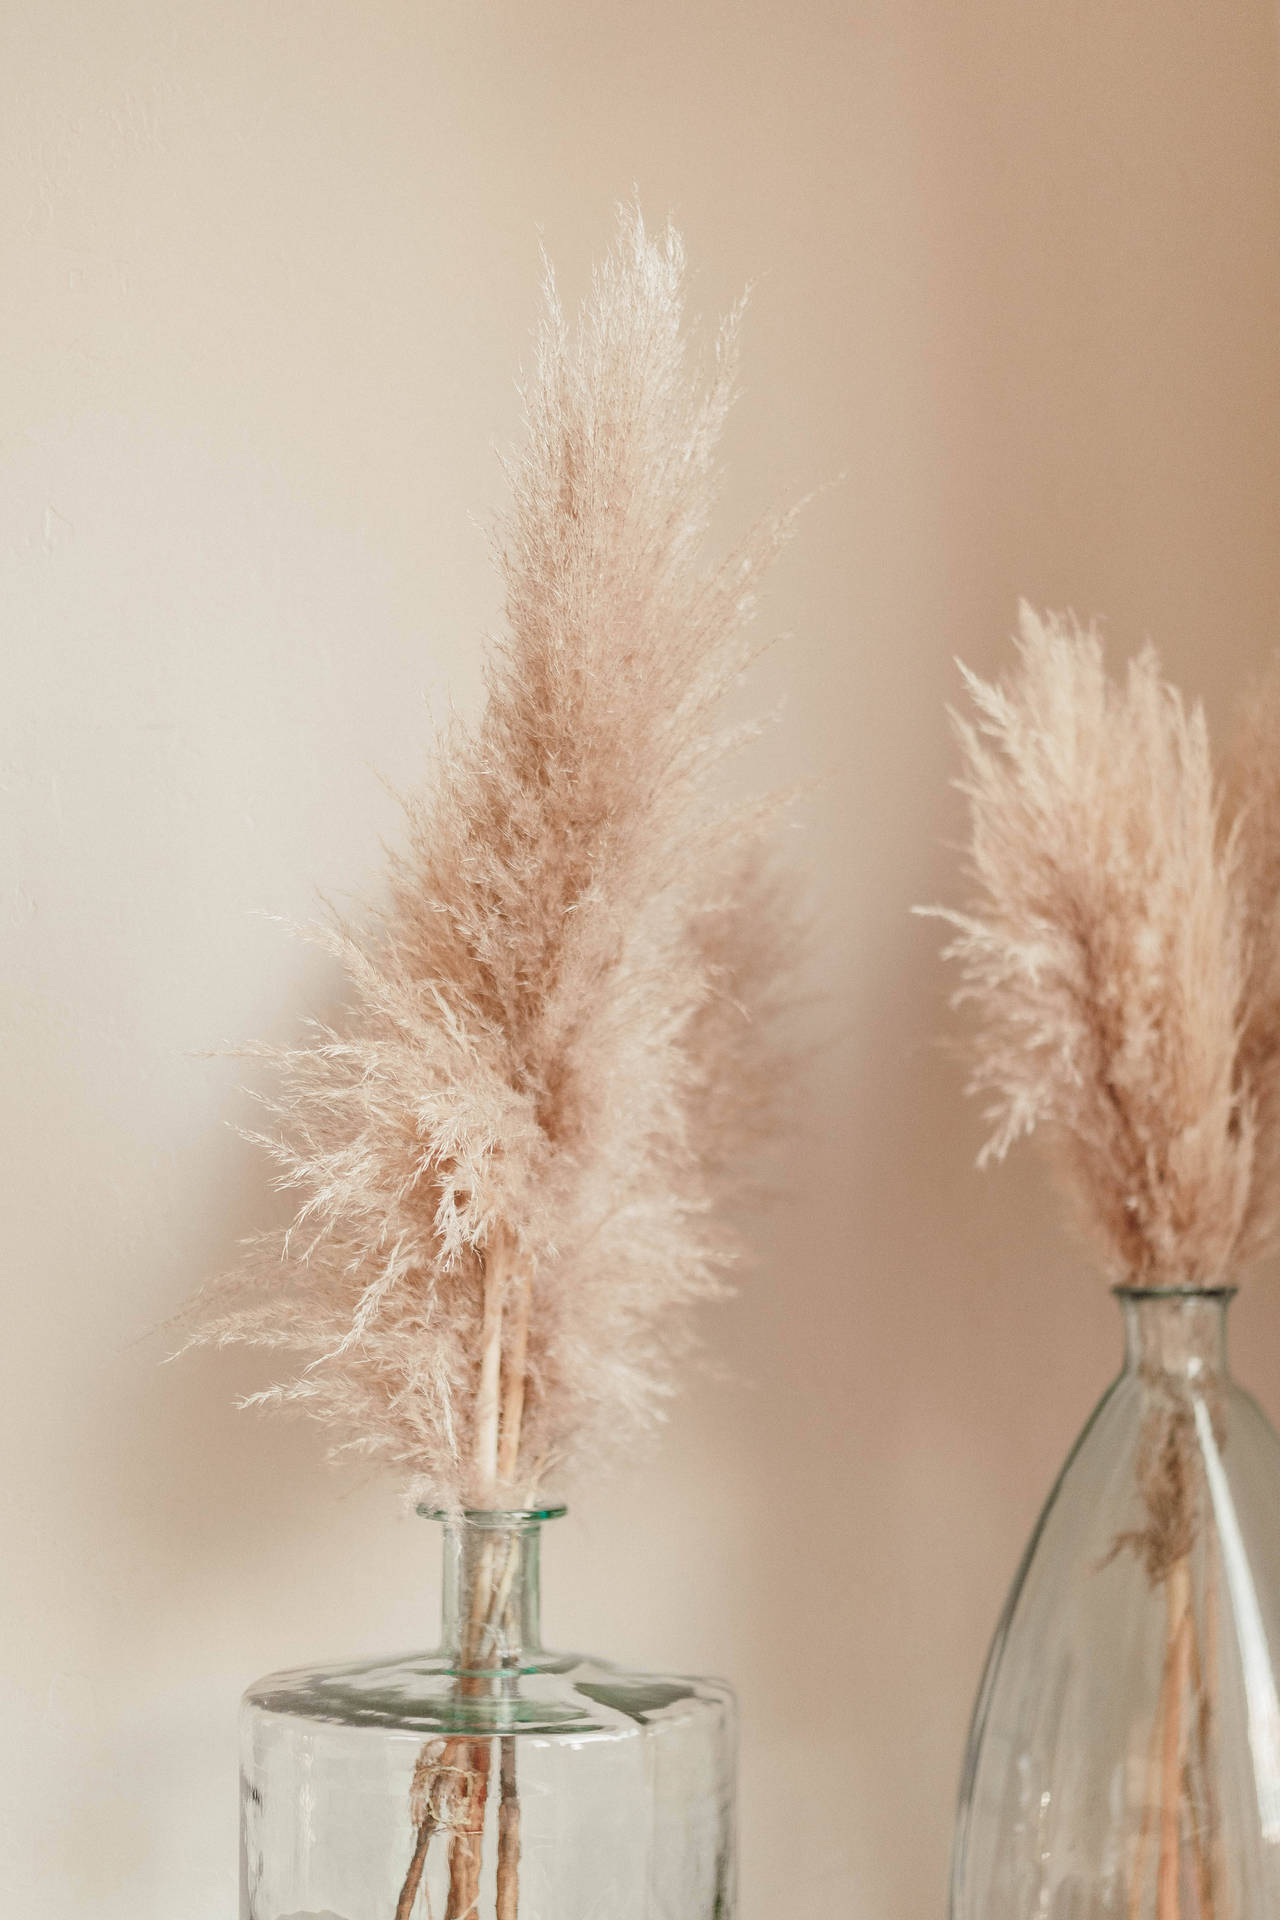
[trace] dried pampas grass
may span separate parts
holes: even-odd
[[[448,737],[428,786],[408,803],[408,844],[393,864],[388,905],[368,923],[320,933],[352,983],[348,1014],[292,1050],[261,1049],[280,1077],[261,1139],[300,1205],[292,1226],[255,1242],[243,1267],[206,1296],[198,1339],[286,1348],[304,1365],[257,1400],[300,1407],[333,1429],[337,1451],[358,1450],[405,1470],[414,1496],[441,1506],[527,1504],[555,1471],[632,1445],[659,1414],[697,1302],[718,1295],[738,1247],[716,1206],[739,1177],[781,1081],[776,1011],[791,949],[789,900],[769,854],[770,805],[727,805],[718,776],[745,731],[726,726],[720,705],[746,665],[756,580],[784,531],[768,523],[718,566],[703,559],[716,486],[715,452],[734,382],[735,322],[724,329],[704,379],[682,326],[682,247],[672,230],[652,239],[629,212],[574,327],[564,319],[551,281],[525,401],[527,440],[507,467],[514,501],[498,541],[508,621],[488,666],[486,707],[475,729]]]
[[[1067,618],[1041,617],[1021,607],[1016,671],[993,685],[965,672],[974,718],[957,720],[971,820],[969,872],[977,893],[969,912],[933,909],[956,930],[946,954],[959,963],[964,981],[954,998],[974,1015],[972,1089],[984,1098],[991,1130],[982,1158],[1001,1158],[1018,1137],[1041,1129],[1113,1277],[1120,1283],[1171,1286],[1217,1281],[1275,1248],[1280,1217],[1280,682],[1255,704],[1229,780],[1216,780],[1203,713],[1166,682],[1149,647],[1130,663],[1123,681],[1108,678],[1098,635]]]

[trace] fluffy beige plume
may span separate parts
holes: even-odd
[[[792,938],[767,849],[769,808],[728,808],[715,779],[743,732],[725,726],[719,704],[750,658],[745,634],[758,572],[781,538],[771,523],[715,567],[703,559],[716,485],[715,451],[734,381],[734,323],[722,332],[709,377],[698,371],[682,323],[682,249],[673,231],[650,239],[630,212],[574,326],[564,320],[551,282],[525,402],[527,439],[508,467],[514,502],[497,544],[506,590],[506,633],[490,660],[482,719],[445,741],[429,787],[408,804],[408,843],[393,865],[389,904],[370,926],[325,934],[352,982],[347,1016],[294,1051],[267,1052],[281,1075],[264,1142],[301,1204],[290,1230],[257,1243],[244,1270],[215,1288],[199,1338],[283,1346],[306,1364],[262,1398],[296,1404],[333,1427],[337,1444],[391,1461],[409,1474],[415,1496],[442,1505],[524,1502],[563,1464],[629,1446],[661,1410],[695,1302],[717,1294],[735,1249],[715,1208],[780,1080],[774,1012]]]
[[[1124,1283],[1169,1285],[1213,1282],[1263,1250],[1267,1236],[1250,1229],[1272,1210],[1255,1177],[1260,1110],[1255,1066],[1240,1040],[1250,972],[1250,920],[1237,833],[1224,831],[1203,715],[1165,682],[1150,648],[1133,660],[1120,684],[1108,679],[1098,637],[1065,619],[1040,617],[1022,607],[1016,673],[994,686],[965,674],[977,718],[958,722],[971,815],[970,875],[978,892],[971,913],[943,913],[957,931],[947,951],[964,971],[958,998],[977,1015],[972,1087],[987,1099],[992,1130],[983,1157],[1002,1157],[1016,1138],[1042,1126],[1114,1277]]]

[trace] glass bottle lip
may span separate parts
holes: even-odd
[[[1185,1284],[1162,1286],[1150,1286],[1121,1283],[1111,1289],[1113,1296],[1123,1303],[1165,1300],[1202,1300],[1226,1303],[1231,1301],[1240,1289],[1231,1283]]]
[[[544,1523],[564,1516],[568,1510],[564,1504],[509,1509],[440,1508],[423,1503],[416,1507],[417,1515],[449,1525],[461,1523],[480,1530],[495,1531],[530,1531]]]

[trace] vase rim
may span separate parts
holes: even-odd
[[[1186,1284],[1155,1286],[1121,1283],[1110,1289],[1120,1302],[1171,1299],[1206,1300],[1226,1303],[1233,1299],[1239,1290],[1235,1284],[1224,1283]]]
[[[522,1508],[445,1508],[422,1503],[415,1508],[418,1516],[448,1524],[461,1522],[478,1529],[500,1531],[527,1530],[564,1516],[568,1510],[565,1504],[551,1504]]]

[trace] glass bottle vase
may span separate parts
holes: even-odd
[[[241,1723],[241,1920],[561,1920],[728,1920],[734,1910],[735,1709],[732,1692],[720,1681],[633,1673],[603,1661],[542,1649],[539,1628],[540,1525],[564,1510],[440,1515],[445,1528],[441,1648],[436,1652],[273,1674],[245,1694]]]
[[[1229,1377],[1224,1337],[1230,1288],[1118,1291],[1127,1331],[1124,1368],[1080,1436],[1035,1529],[998,1628],[977,1700],[964,1771],[953,1860],[951,1920],[1272,1920],[1280,1909],[1280,1441],[1255,1401]]]

